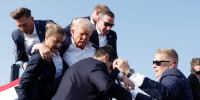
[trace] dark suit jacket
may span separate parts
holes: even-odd
[[[54,78],[56,71],[53,61],[49,62],[42,60],[41,56],[40,56],[39,52],[35,52],[37,53],[34,53],[30,59],[30,60],[26,69],[22,75],[21,78],[19,85],[16,89],[18,96],[18,100],[50,100],[50,99],[54,94],[56,91],[56,90],[61,78],[61,75],[59,78],[55,79]],[[67,69],[65,66],[65,64],[63,64],[63,72]]]
[[[194,74],[190,74],[189,77],[188,77],[191,89],[192,90],[193,100],[200,100],[200,83],[196,76]]]
[[[108,34],[106,35],[107,39],[107,45],[111,45],[116,51],[117,53],[117,36],[115,31],[110,30]],[[99,39],[97,31],[95,30],[92,34],[89,41],[93,43],[98,46],[99,46]]]
[[[12,37],[16,47],[16,55],[17,53],[16,57],[16,61],[21,61],[26,62],[28,61],[28,57],[26,52],[28,52],[28,50],[26,50],[24,40],[24,33],[22,32],[18,29],[16,30],[12,33]],[[44,41],[45,37],[45,31],[46,31],[45,27],[48,22],[54,22],[51,20],[35,20],[34,22],[38,36],[39,36],[40,42]]]
[[[145,92],[151,96],[152,97],[149,97],[145,95],[138,93],[137,97],[136,95],[136,100],[152,100],[154,97],[154,100],[192,100],[192,95],[188,80],[187,79],[179,70],[174,68],[169,68],[171,69],[167,69],[161,76],[159,82],[156,82],[146,77],[144,80],[144,81],[140,88]]]
[[[90,57],[85,59],[84,59],[71,66],[64,74],[59,86],[58,90],[52,100],[108,100],[108,95],[114,97],[119,100],[131,100],[132,98],[131,94],[126,90],[120,86],[116,84],[112,78],[111,79],[109,75],[107,72],[107,68],[105,63],[101,62]]]

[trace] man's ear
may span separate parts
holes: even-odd
[[[100,20],[100,17],[98,17],[97,20],[98,24]]]
[[[170,67],[168,68],[177,68],[177,66],[176,62],[172,61],[171,63],[170,61]]]
[[[49,39],[48,38],[47,34],[46,36],[45,34],[45,40]]]
[[[95,15],[98,16],[99,12],[98,10],[95,10]]]
[[[32,21],[34,21],[34,17],[30,16],[32,17],[30,17]]]
[[[74,29],[71,29],[71,33],[73,36],[74,32]]]
[[[105,58],[108,62],[109,60],[109,54],[105,54]]]
[[[109,59],[109,55],[107,54],[105,54],[101,59],[102,62],[106,63]]]

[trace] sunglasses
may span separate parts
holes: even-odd
[[[198,75],[200,75],[200,71],[196,71],[193,69],[194,72]]]
[[[194,72],[198,75],[200,75],[200,71],[198,71]]]
[[[170,61],[164,61],[160,60],[162,61],[153,61],[153,64],[157,64],[155,65],[160,66],[162,62],[172,62]]]
[[[106,22],[102,19],[101,19],[104,23],[105,26],[111,26],[111,27],[115,25],[113,24],[109,24],[111,23]]]

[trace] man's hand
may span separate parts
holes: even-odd
[[[116,68],[122,73],[125,75],[127,75],[129,71],[129,67],[128,62],[129,61],[125,60],[118,58],[120,59],[116,59],[113,63],[113,69],[117,69]]]
[[[135,89],[135,84],[129,79],[124,75],[123,74],[122,78],[121,78],[125,85],[124,84],[125,89],[130,90],[128,91]]]
[[[23,66],[24,71],[27,67],[27,63],[24,63]]]
[[[52,54],[50,48],[48,47],[43,43],[39,43],[38,45],[37,43],[35,48],[37,51],[38,49],[43,60],[45,60],[49,62],[51,61]]]

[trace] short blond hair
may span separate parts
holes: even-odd
[[[103,4],[99,4],[95,6],[94,11],[96,10],[100,12],[103,11],[111,10],[109,8],[109,7]]]
[[[174,49],[170,48],[160,48],[162,49],[158,49],[155,54],[165,54],[167,57],[167,59],[173,61],[177,64],[178,64],[178,55],[176,51]]]
[[[193,69],[195,66],[199,66],[200,64],[200,58],[199,58],[195,57],[197,58],[193,58],[190,63],[191,65],[191,72],[193,72]]]
[[[58,34],[64,36],[65,36],[65,33],[62,27],[52,22],[50,22],[46,24],[46,31],[45,35],[50,36],[55,35],[53,34]]]

